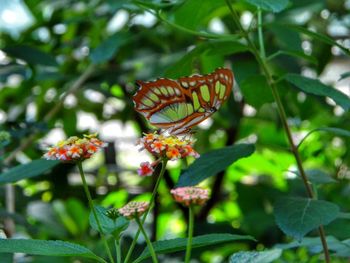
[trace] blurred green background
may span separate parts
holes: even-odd
[[[137,196],[148,197],[154,183],[154,178],[140,178],[136,172],[139,162],[151,159],[145,153],[139,152],[135,143],[143,132],[150,130],[146,120],[133,109],[132,96],[136,91],[135,80],[150,80],[159,77],[175,78],[196,73],[208,73],[221,66],[233,69],[236,81],[233,94],[218,113],[195,129],[196,150],[201,153],[238,142],[256,143],[256,151],[251,157],[240,160],[224,172],[204,182],[203,185],[213,190],[209,203],[197,211],[195,234],[223,232],[252,235],[258,242],[239,242],[207,249],[195,249],[194,256],[199,262],[223,262],[235,251],[254,249],[260,250],[290,241],[277,227],[272,212],[274,202],[282,196],[291,195],[305,196],[304,187],[295,174],[296,167],[269,89],[255,84],[260,67],[243,42],[231,39],[240,37],[224,1],[198,0],[176,1],[147,0],[91,1],[67,0],[36,1],[0,0],[0,128],[11,135],[10,142],[0,150],[2,161],[21,144],[29,142],[29,146],[21,149],[11,163],[3,163],[3,169],[41,157],[46,147],[68,136],[97,132],[109,145],[105,150],[84,164],[94,198],[105,207],[119,207]],[[286,9],[278,13],[264,12],[264,37],[267,55],[283,50],[284,54],[271,58],[269,64],[277,79],[288,72],[318,79],[349,95],[350,91],[350,59],[332,42],[322,41],[287,25],[296,25],[325,35],[346,48],[350,48],[350,0],[291,0]],[[91,232],[88,222],[88,210],[76,166],[62,163],[45,175],[15,183],[15,201],[16,213],[11,215],[16,224],[15,236],[42,239],[62,239],[84,244],[103,255],[102,245],[96,232]],[[327,178],[326,183],[321,182],[317,188],[320,199],[336,202],[344,212],[349,212],[350,172],[349,138],[321,131],[312,133],[299,148],[306,169]],[[330,99],[306,94],[284,81],[280,81],[279,90],[295,140],[299,141],[311,130],[321,127],[334,127],[348,130],[350,126],[350,115]],[[187,210],[173,203],[169,191],[174,185],[185,163],[175,162],[169,164],[165,179],[162,183],[157,204],[146,226],[153,238],[185,237]],[[232,1],[243,26],[257,42],[255,7],[242,0]],[[304,248],[284,252],[279,262],[319,262],[320,256]],[[326,227],[326,233],[340,239],[350,238],[350,222],[345,219],[338,219]],[[17,262],[73,262],[71,258],[19,257]],[[5,186],[0,186],[0,219],[8,215],[5,208]],[[124,235],[123,250],[127,249],[137,226],[132,225]],[[180,253],[166,256],[169,262],[179,262]],[[333,262],[347,262],[345,258],[338,257]],[[227,35],[226,39],[217,39],[218,33]],[[141,237],[138,250],[145,246]],[[161,10],[157,18],[153,10]]]

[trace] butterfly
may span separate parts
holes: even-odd
[[[191,132],[191,128],[209,117],[218,110],[221,105],[229,96],[233,86],[234,80],[234,76],[231,70],[224,68],[218,68],[212,73],[205,75],[194,75],[186,77],[181,77],[175,80],[164,78],[160,78],[154,81],[145,82],[140,80],[136,82],[140,87],[133,99],[135,106],[135,110],[142,114],[153,126],[166,130],[169,134],[178,135],[183,135]]]

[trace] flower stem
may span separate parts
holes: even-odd
[[[93,214],[94,218],[96,222],[104,245],[109,258],[110,262],[114,263],[114,260],[107,242],[103,234],[102,228],[100,222],[98,218],[97,213],[93,204],[92,198],[86,181],[85,176],[82,165],[82,161],[77,163],[83,184],[83,187],[91,210]]]
[[[135,219],[139,227],[139,228],[143,235],[145,239],[149,250],[152,258],[153,263],[158,263],[157,257],[151,242],[148,236],[143,227],[143,223],[141,222],[139,217],[135,217]]]
[[[157,192],[160,182],[163,176],[166,169],[167,160],[162,160],[162,167],[157,179],[155,186],[153,190],[152,195],[150,201],[150,205],[148,209],[143,216],[141,221],[142,225],[144,223],[149,212],[154,202]],[[127,263],[130,259],[132,253],[136,244],[138,238],[140,234],[141,230],[139,229],[135,235],[135,236],[131,244],[125,259],[124,262]]]
[[[122,263],[121,258],[121,253],[120,238],[118,234],[118,237],[115,238],[115,243],[116,253],[117,259],[117,263]]]
[[[189,263],[191,258],[192,239],[193,235],[194,221],[194,217],[193,208],[191,204],[189,207],[189,220],[188,233],[188,237],[186,251],[185,259],[185,263]]]
[[[234,20],[247,42],[251,51],[255,57],[259,64],[267,79],[268,84],[271,89],[274,99],[277,105],[278,111],[290,145],[291,151],[294,156],[299,172],[309,198],[314,199],[315,197],[311,186],[306,175],[302,162],[302,160],[297,147],[292,136],[291,130],[287,121],[287,117],[280,97],[278,91],[276,83],[273,78],[269,68],[265,57],[261,55],[255,45],[249,37],[248,33],[244,29],[240,23],[238,15],[233,8],[229,0],[225,0]],[[323,248],[326,263],[330,263],[330,257],[327,243],[323,226],[321,225],[318,229],[320,238]],[[263,44],[261,18],[258,17],[259,23],[258,27],[261,31],[261,37],[259,36],[260,49],[263,50]]]

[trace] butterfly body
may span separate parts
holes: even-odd
[[[151,125],[167,130],[171,134],[185,134],[189,132],[191,128],[209,117],[218,110],[221,105],[229,96],[233,85],[233,74],[231,70],[222,68],[218,68],[213,73],[206,75],[195,75],[187,77],[182,77],[176,80],[161,78],[151,82],[136,81],[140,88],[134,96],[135,109],[148,119]]]

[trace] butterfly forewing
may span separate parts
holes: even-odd
[[[231,70],[220,68],[210,74],[206,75],[195,75],[188,77],[179,78],[177,81],[168,79],[159,79],[155,81],[147,82],[143,82],[139,81],[140,89],[134,97],[135,109],[146,117],[152,125],[160,128],[167,129],[169,133],[176,134],[181,134],[189,132],[191,128],[204,120],[214,113],[229,96],[233,85],[233,74]]]

